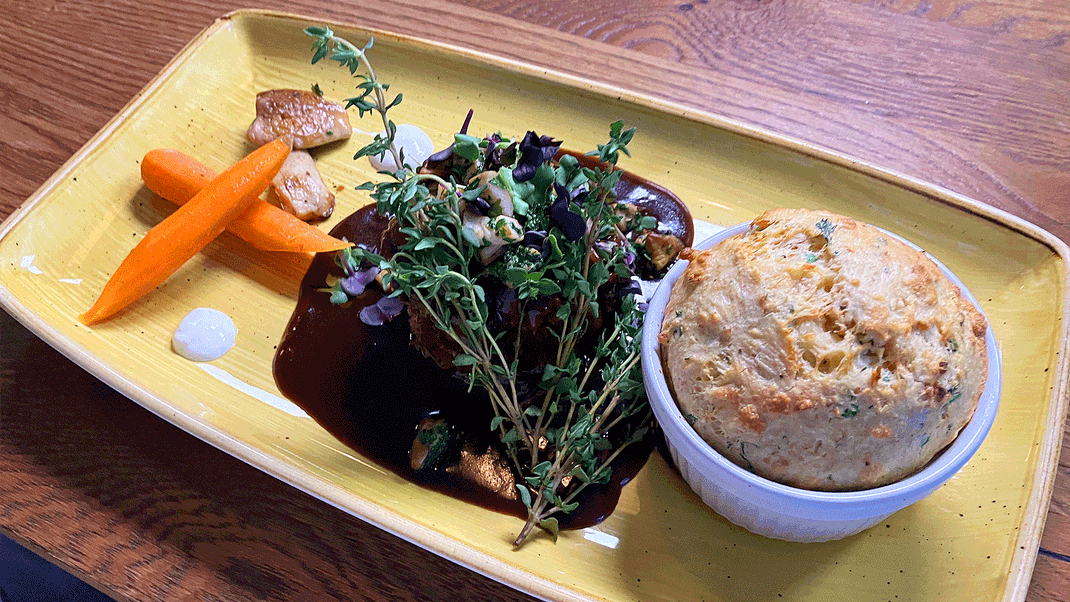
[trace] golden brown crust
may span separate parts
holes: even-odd
[[[247,139],[256,144],[261,145],[280,137],[290,137],[294,149],[306,149],[348,138],[353,131],[347,114],[342,104],[326,100],[309,90],[276,89],[258,93],[256,100],[256,118],[246,132]]]
[[[672,291],[659,338],[666,371],[679,406],[699,434],[724,455],[762,475],[794,486],[826,490],[864,489],[895,481],[917,470],[954,439],[972,415],[987,378],[986,321],[929,258],[875,228],[832,213],[780,209],[767,212],[755,219],[750,230],[706,251],[685,251],[690,263]]]

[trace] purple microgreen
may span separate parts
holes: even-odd
[[[538,168],[545,163],[551,161],[560,148],[562,142],[554,140],[548,136],[540,136],[532,131],[527,131],[519,146],[520,153],[519,162],[512,174],[515,182],[525,182],[533,178]]]
[[[443,149],[432,154],[425,160],[424,167],[432,173],[444,174],[448,173],[451,168],[450,161],[454,155],[454,145],[451,145]],[[474,110],[470,109],[458,134],[466,135]]]
[[[443,149],[434,153],[427,158],[424,165],[430,169],[434,169],[436,164],[444,163],[453,156],[453,146],[451,145]]]
[[[359,314],[360,320],[367,325],[372,326],[380,326],[400,314],[404,306],[400,300],[394,297],[382,297],[374,304],[362,308]]]
[[[336,258],[336,262],[347,276],[354,274],[359,268],[359,261],[354,256],[351,250],[347,248],[337,252]]]
[[[466,117],[459,132],[461,134],[467,134],[467,131],[474,113],[474,109],[470,109],[466,116]]]
[[[541,249],[548,233],[542,230],[531,230],[526,232],[525,233],[522,241],[522,245],[537,249]]]
[[[359,315],[360,321],[369,326],[380,326],[384,324],[385,320],[385,316],[376,303],[360,309]]]
[[[579,241],[586,232],[586,220],[580,215],[570,210],[570,196],[568,190],[559,184],[555,183],[554,188],[558,196],[550,207],[551,219],[565,234],[566,238],[573,242]]]
[[[625,286],[620,289],[620,296],[623,297],[627,295],[642,295],[642,291],[640,283],[634,280],[630,280],[628,285]]]
[[[496,171],[504,167],[508,167],[514,164],[517,158],[517,150],[518,146],[516,142],[511,143],[506,146],[500,146],[492,139],[498,137],[495,136],[489,139],[493,144],[488,152],[484,168],[488,170]]]
[[[404,308],[403,302],[397,297],[386,296],[380,299],[376,304],[387,318],[390,319],[399,315]]]
[[[476,197],[475,199],[468,200],[468,206],[472,208],[481,215],[486,216],[488,215],[491,207],[490,203],[486,200],[480,197]]]
[[[617,246],[616,244],[608,240],[600,240],[595,243],[595,247],[599,252],[602,257],[610,257]]]
[[[340,280],[340,284],[343,291],[350,296],[357,296],[363,293],[367,285],[373,281],[379,272],[379,268],[374,266],[368,269],[357,271],[350,275]]]

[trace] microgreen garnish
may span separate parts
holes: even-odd
[[[626,447],[645,439],[654,421],[641,379],[639,346],[643,317],[629,284],[636,255],[613,192],[621,173],[613,167],[635,133],[618,121],[610,126],[610,141],[597,148],[602,167],[586,167],[567,153],[554,161],[562,142],[528,131],[520,142],[495,134],[480,139],[467,133],[468,118],[449,148],[433,155],[420,172],[405,163],[392,142],[396,128],[387,113],[403,99],[386,100],[387,85],[378,82],[367,57],[371,42],[360,49],[324,27],[309,27],[305,32],[314,38],[312,63],[329,57],[361,79],[358,96],[347,101],[361,113],[378,112],[387,131],[357,153],[356,157],[392,152],[399,167],[388,180],[356,187],[371,192],[379,213],[391,217],[404,241],[380,255],[357,246],[341,252],[338,260],[348,276],[331,287],[332,302],[345,302],[375,268],[387,294],[377,303],[403,301],[411,315],[430,320],[456,347],[452,363],[489,394],[495,416],[488,427],[497,432],[515,472],[517,496],[528,508],[528,518],[513,544],[519,547],[538,526],[557,538],[558,516],[577,508],[577,495],[591,483],[609,483],[613,463]],[[503,286],[523,309],[542,302],[556,308],[537,332],[501,322],[490,302]],[[536,338],[557,342],[546,363],[533,367],[520,348]]]
[[[631,140],[636,130],[634,127],[627,130],[623,130],[623,122],[618,121],[612,124],[610,132],[610,139],[608,143],[604,145],[598,145],[598,152],[591,152],[590,155],[598,155],[600,160],[604,162],[615,164],[618,158],[618,154],[622,152],[626,155],[631,156],[626,146]]]

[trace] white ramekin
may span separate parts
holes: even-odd
[[[650,300],[642,335],[642,364],[647,393],[679,472],[706,504],[728,520],[754,533],[772,538],[801,542],[816,542],[842,539],[879,523],[894,513],[928,496],[961,469],[978,449],[993,423],[997,410],[1001,384],[1001,367],[997,343],[990,325],[986,335],[989,366],[988,380],[973,418],[951,445],[919,472],[892,484],[868,490],[851,492],[821,492],[787,486],[758,476],[738,466],[720,454],[704,441],[685,420],[669,391],[659,356],[658,338],[665,308],[673,285],[685,269],[687,262],[679,260],[670,270]],[[708,248],[727,238],[748,230],[751,224],[745,223],[722,231],[694,246],[697,250]],[[956,276],[934,258],[936,264],[980,311],[976,300]]]

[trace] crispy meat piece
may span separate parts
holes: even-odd
[[[307,151],[295,150],[290,153],[271,185],[281,207],[304,221],[322,220],[327,218],[334,212],[335,198],[324,183],[311,156]]]
[[[306,149],[348,138],[352,133],[349,117],[342,105],[336,102],[326,100],[311,91],[288,89],[276,89],[258,93],[256,101],[256,118],[247,130],[246,138],[255,144],[263,145],[279,137],[287,136],[291,138],[295,149]]]

